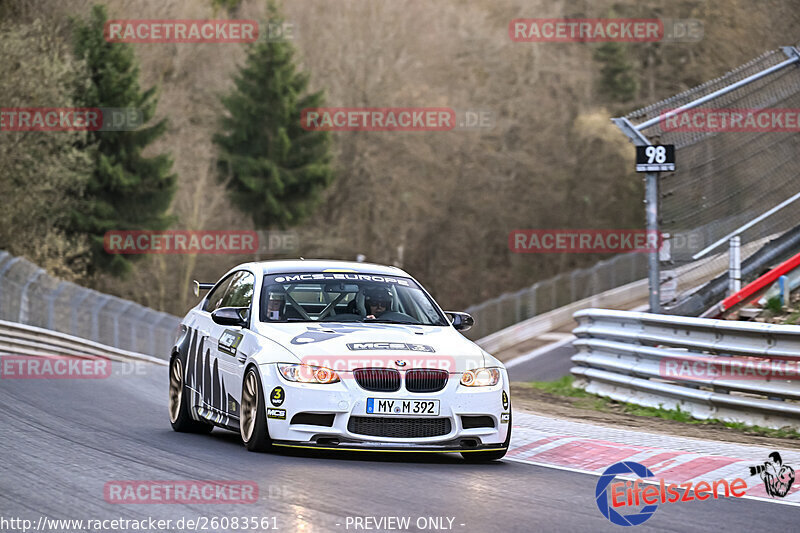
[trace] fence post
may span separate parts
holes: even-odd
[[[740,247],[741,243],[741,239],[739,235],[732,237],[729,241],[729,294],[733,294],[737,292],[741,289],[741,251]]]
[[[30,285],[46,272],[43,269],[39,268],[34,274],[27,279],[20,293],[20,306],[18,320],[19,323],[27,323],[28,317],[28,300],[29,300],[27,292]]]
[[[14,264],[21,259],[18,257],[14,257],[8,261],[0,270],[0,311],[2,311],[2,299],[3,285],[2,281],[6,273]],[[4,316],[0,313],[0,319]],[[7,318],[11,318],[8,315]]]
[[[60,282],[56,289],[52,291],[48,298],[48,308],[47,329],[54,330],[54,304],[60,294],[63,290],[69,286],[69,284],[65,282]]]
[[[92,310],[92,319],[90,339],[100,342],[99,327],[99,313],[102,307],[109,301],[110,301],[111,297],[107,295],[100,295],[99,299],[98,297],[99,304],[96,302]]]
[[[148,308],[142,306],[140,312],[134,316],[136,317],[131,319],[131,333],[132,345],[128,349],[135,352],[138,351],[138,331],[137,324],[140,324],[142,319],[148,314]],[[151,335],[152,337],[152,330]]]
[[[120,316],[126,312],[134,303],[127,300],[122,307],[114,316],[113,323],[114,323],[113,342],[114,342],[113,346],[119,348],[120,348],[119,335],[119,320]]]
[[[92,292],[88,289],[83,289],[81,296],[73,300],[72,304],[72,308],[70,329],[70,333],[75,336],[79,336],[77,333],[77,321],[79,309],[80,305],[85,301]]]
[[[531,318],[537,315],[538,312],[537,305],[538,289],[540,285],[537,281],[529,290],[528,295],[529,304],[528,305],[528,318]]]

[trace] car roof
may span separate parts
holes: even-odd
[[[312,259],[314,260],[278,260],[249,263],[248,265],[256,271],[260,270],[266,275],[284,273],[318,272],[335,270],[352,272],[411,277],[408,273],[396,267],[362,262]],[[246,266],[241,264],[240,268]]]

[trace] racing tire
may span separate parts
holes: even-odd
[[[271,449],[271,441],[268,431],[263,390],[258,370],[254,367],[249,367],[245,374],[242,390],[240,421],[240,435],[247,450],[255,452],[265,452]]]
[[[212,431],[213,425],[192,419],[189,410],[184,379],[183,363],[179,355],[176,354],[171,360],[169,370],[170,381],[169,394],[169,412],[171,425],[174,431],[178,432],[208,434]]]
[[[503,449],[498,451],[476,452],[465,452],[461,454],[464,460],[471,463],[477,463],[495,461],[501,459],[506,455],[510,443],[512,428],[511,412],[509,411],[508,432],[507,437],[503,445]]]

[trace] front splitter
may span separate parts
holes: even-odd
[[[397,446],[387,445],[381,445],[377,446],[369,443],[356,443],[348,442],[336,445],[326,444],[317,444],[312,442],[306,443],[299,443],[283,441],[272,441],[273,446],[292,448],[334,451],[349,451],[381,453],[459,453],[503,451],[508,448],[498,445],[482,445],[473,447],[408,445]]]

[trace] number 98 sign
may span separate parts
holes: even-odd
[[[636,146],[636,172],[650,172],[675,171],[675,154],[674,145],[650,145],[646,146]]]

